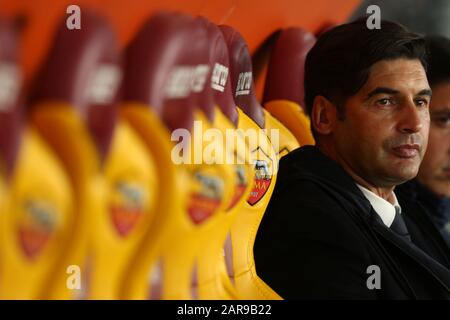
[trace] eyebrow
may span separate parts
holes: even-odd
[[[374,96],[380,94],[389,94],[393,95],[398,94],[401,92],[399,91],[391,88],[385,87],[377,87],[368,94],[366,99],[369,99]],[[432,90],[430,89],[424,89],[422,90],[415,95],[420,96],[427,96],[431,97],[432,95]]]
[[[374,96],[380,94],[397,94],[400,92],[397,90],[386,87],[378,87],[373,90],[367,95],[367,99],[369,99]]]
[[[430,89],[424,89],[422,90],[416,95],[421,96],[427,96],[431,97],[432,95],[432,90]]]

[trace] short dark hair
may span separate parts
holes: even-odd
[[[358,92],[368,79],[371,65],[382,60],[390,60],[400,58],[419,59],[425,70],[427,69],[425,40],[423,36],[409,31],[400,24],[385,20],[381,20],[381,29],[368,29],[365,18],[361,18],[353,22],[337,26],[322,34],[308,54],[305,63],[305,77],[304,82],[306,110],[311,115],[314,98],[319,95],[323,96],[333,103],[342,117],[344,113],[344,105],[347,99]]]
[[[445,82],[450,82],[450,40],[444,37],[440,36],[425,36],[428,53],[428,66],[427,75],[429,83],[431,87],[441,84]]]

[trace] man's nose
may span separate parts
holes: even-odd
[[[400,119],[398,123],[398,129],[403,133],[416,133],[422,130],[422,129],[429,118],[429,112],[427,107],[423,106],[417,106],[414,101],[407,101],[403,106],[400,111],[400,116],[399,114]]]

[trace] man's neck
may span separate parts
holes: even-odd
[[[375,185],[357,174],[355,170],[336,152],[334,148],[330,148],[323,145],[317,145],[317,146],[321,152],[338,163],[352,178],[356,183],[372,192],[382,198],[394,205],[395,203],[394,193],[393,193],[395,186],[389,187],[380,187]]]
[[[394,191],[394,187],[386,188],[374,186],[367,181],[363,179],[352,171],[349,167],[346,167],[344,162],[339,162],[344,168],[345,171],[352,177],[355,182],[356,183],[365,188],[394,205],[395,204]]]

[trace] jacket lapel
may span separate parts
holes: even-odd
[[[432,258],[411,242],[407,241],[401,237],[397,235],[383,225],[379,223],[374,223],[373,226],[374,230],[382,237],[391,243],[396,247],[407,255],[426,270],[450,293],[450,271]]]

